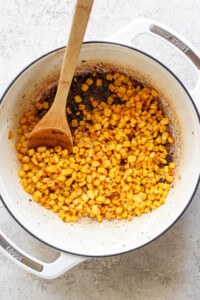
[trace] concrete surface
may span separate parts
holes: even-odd
[[[0,300],[25,300],[40,299],[59,300],[63,299],[72,300],[122,300],[147,300],[196,300],[200,299],[200,189],[198,189],[193,201],[187,211],[175,225],[170,230],[157,240],[143,248],[131,253],[116,257],[89,260],[77,266],[59,278],[51,281],[43,280],[25,272],[0,254]],[[74,0],[12,0],[6,1],[0,0],[0,68],[1,72],[0,89],[1,94],[18,72],[33,60],[48,51],[65,44],[69,31]],[[99,40],[115,32],[135,18],[142,17],[151,18],[162,22],[180,33],[194,44],[200,51],[200,0],[176,0],[172,1],[164,0],[126,0],[95,0],[93,11],[86,35],[86,40]],[[137,39],[136,46],[154,55],[173,69],[189,88],[194,87],[196,75],[193,68],[182,58],[178,52],[146,36]],[[13,220],[4,207],[0,203],[0,226],[17,244],[30,253],[45,261],[52,261],[57,255],[56,251],[43,245],[31,237]]]

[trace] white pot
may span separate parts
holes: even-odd
[[[131,221],[105,221],[101,223],[81,221],[77,223],[67,224],[60,220],[57,215],[33,202],[28,201],[30,197],[21,187],[17,172],[19,165],[16,152],[14,147],[15,139],[8,141],[8,134],[10,130],[15,130],[23,111],[28,105],[27,100],[37,84],[38,88],[45,77],[51,79],[53,73],[58,75],[63,57],[64,48],[50,52],[32,63],[16,77],[3,95],[0,110],[0,191],[3,203],[11,214],[20,225],[33,236],[46,244],[59,250],[61,255],[55,262],[48,264],[41,262],[27,254],[13,244],[4,234],[0,232],[0,247],[7,256],[26,269],[40,277],[49,278],[54,278],[88,257],[100,257],[121,254],[142,247],[164,233],[182,215],[192,198],[198,185],[200,169],[200,130],[198,113],[194,103],[200,93],[200,80],[194,91],[188,92],[179,79],[160,62],[139,50],[127,46],[131,44],[131,40],[141,33],[146,32],[159,35],[177,47],[200,69],[200,60],[193,52],[198,52],[182,38],[177,38],[177,34],[171,34],[169,29],[162,30],[161,25],[149,20],[142,19],[132,23],[120,32],[109,39],[110,43],[104,42],[92,42],[83,44],[79,62],[86,61],[102,62],[106,64],[114,64],[121,70],[131,70],[136,76],[140,76],[154,86],[170,103],[171,111],[175,111],[171,115],[176,116],[180,129],[177,130],[180,144],[179,155],[179,164],[175,183],[168,196],[165,205],[147,215],[135,218]],[[115,42],[122,42],[122,44],[115,44]]]

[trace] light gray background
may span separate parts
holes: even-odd
[[[157,240],[143,248],[131,253],[116,257],[89,260],[77,266],[59,278],[51,281],[43,280],[25,272],[0,254],[0,300],[48,299],[89,300],[104,300],[108,299],[139,300],[174,300],[195,300],[200,299],[200,191],[199,188],[192,203],[186,212],[176,224],[170,230]],[[69,32],[73,9],[75,1],[69,0],[0,0],[0,69],[1,73],[0,88],[1,95],[13,78],[28,64],[41,55],[57,47],[65,45]],[[200,0],[138,0],[96,0],[93,9],[85,40],[100,40],[118,30],[133,20],[139,17],[145,17],[157,20],[167,25],[180,33],[200,50]],[[136,39],[136,46],[152,54],[170,67],[181,78],[188,88],[194,87],[196,76],[194,69],[182,58],[178,52],[152,38],[145,36]],[[0,203],[0,226],[17,244],[30,253],[45,261],[52,261],[57,255],[56,251],[45,246],[31,237],[19,227]]]

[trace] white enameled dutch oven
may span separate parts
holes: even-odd
[[[117,34],[103,42],[94,42],[84,43],[82,49],[79,61],[80,66],[91,61],[116,66],[120,70],[124,71],[128,70],[157,89],[168,104],[168,111],[171,111],[171,117],[176,120],[173,124],[173,131],[178,144],[177,156],[179,160],[175,183],[168,196],[165,204],[156,210],[139,218],[135,217],[132,221],[104,221],[100,223],[84,220],[77,223],[65,223],[54,213],[45,209],[37,204],[29,201],[30,195],[23,191],[17,173],[19,166],[14,145],[16,140],[8,140],[8,134],[11,129],[15,131],[23,111],[29,104],[28,100],[32,91],[41,86],[41,82],[50,80],[52,74],[59,73],[64,51],[64,47],[50,52],[33,62],[16,77],[5,92],[1,100],[0,119],[0,192],[3,203],[15,220],[28,232],[34,237],[46,244],[60,251],[60,257],[52,263],[45,263],[34,258],[20,249],[0,231],[0,247],[5,255],[25,269],[38,276],[51,279],[58,276],[89,257],[99,257],[116,255],[137,249],[147,244],[162,234],[173,225],[185,210],[191,201],[198,186],[200,170],[200,130],[199,117],[197,109],[200,92],[200,56],[193,46],[170,30],[154,21],[142,19],[133,22]],[[132,40],[141,33],[148,33],[162,38],[176,47],[194,64],[198,73],[198,80],[195,90],[187,91],[181,81],[166,67],[160,62],[140,50],[131,47]]]

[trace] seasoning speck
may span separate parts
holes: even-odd
[[[12,139],[14,135],[14,132],[10,131],[9,130],[8,139]]]

